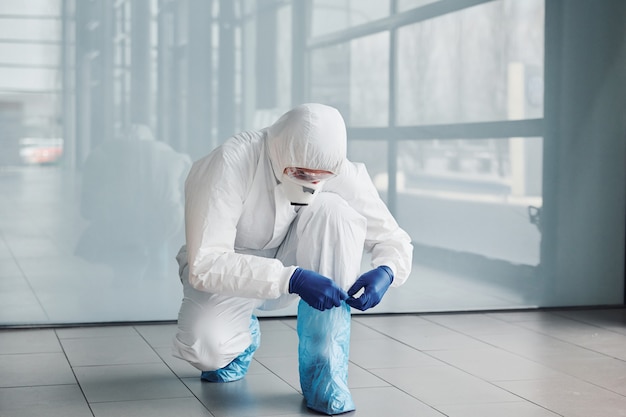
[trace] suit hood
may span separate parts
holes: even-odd
[[[267,140],[269,157],[276,177],[279,181],[286,167],[295,167],[328,171],[338,174],[346,158],[347,148],[347,137],[345,123],[338,110],[329,106],[312,103],[297,106],[283,115],[277,122],[267,128]]]

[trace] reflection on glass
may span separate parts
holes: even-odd
[[[35,16],[50,15],[58,15],[62,5],[62,0],[30,0],[26,2],[22,1],[6,1],[0,2],[0,13],[8,15]]]
[[[58,70],[53,69],[12,68],[5,68],[2,72],[6,76],[0,79],[0,89],[26,91],[51,91],[58,87]]]
[[[29,66],[32,65],[36,66],[39,65],[43,66],[58,65],[61,52],[61,47],[56,45],[38,44],[8,43],[0,43],[0,62],[4,64]]]
[[[364,163],[370,176],[380,193],[382,198],[386,201],[386,193],[388,181],[388,148],[387,141],[379,140],[374,141],[370,140],[367,141],[350,138],[348,142],[348,157],[351,161]]]
[[[492,259],[498,259],[517,264],[535,265],[539,263],[540,234],[536,224],[536,216],[528,216],[542,205],[542,138],[512,138],[507,139],[406,141],[399,145],[399,170],[405,180],[398,185],[399,198],[398,209],[400,222],[418,243],[448,250],[477,254]]]
[[[350,94],[350,113],[349,118],[351,126],[386,126],[388,122],[389,78],[389,32],[381,32],[381,33],[355,40],[350,43],[351,53]]]
[[[386,31],[303,52],[308,74],[293,74],[291,2],[247,0],[235,7],[236,20],[221,21],[219,7],[204,9],[207,2],[13,0],[0,2],[0,140],[0,324],[70,323],[176,319],[182,293],[174,257],[182,242],[182,180],[189,155],[204,155],[227,136],[224,120],[232,116],[231,126],[266,127],[290,106],[295,82],[308,101],[319,101],[339,108],[350,127],[387,127],[393,120],[403,125],[517,119],[543,117],[543,0],[492,1],[398,29],[397,62],[389,62],[390,35]],[[510,286],[498,295],[488,280],[502,284],[510,274],[476,269],[473,257],[532,268],[537,264],[541,224],[541,138],[490,140],[404,141],[399,144],[396,214],[417,245],[415,273],[403,291],[391,291],[377,312],[506,307],[533,304]],[[386,0],[313,0],[310,40],[388,17],[392,1]],[[375,141],[350,138],[349,159],[365,163],[383,198],[388,182],[388,145],[385,137]],[[152,127],[157,140],[130,136],[114,137],[132,123],[143,123]],[[399,12],[433,3],[429,0],[397,0]],[[270,78],[257,73],[258,60],[271,58]],[[389,76],[398,78],[397,102],[390,106]],[[272,100],[259,104],[259,91],[271,88]],[[233,47],[224,47],[224,32],[233,28]],[[191,28],[192,15],[214,17]],[[261,48],[256,33],[269,35]],[[68,20],[61,19],[62,4],[67,6]],[[480,277],[469,287],[469,274]],[[239,20],[239,5],[248,13]],[[259,14],[275,11],[276,17]],[[524,285],[536,283],[533,276]]]
[[[313,7],[312,28],[312,36],[318,36],[349,28],[358,25],[389,16],[390,6],[390,0],[361,0],[357,1],[349,0],[314,0],[312,3]]]
[[[291,6],[279,8],[277,12],[277,33],[281,34],[277,38],[277,46],[276,51],[277,55],[276,76],[277,84],[276,88],[277,94],[277,106],[280,110],[281,114],[289,108],[291,103],[292,78],[291,73],[292,49],[292,23],[291,19],[292,11]]]
[[[154,139],[146,126],[135,126],[129,133],[118,139],[106,141],[92,151],[84,162],[80,210],[83,217],[88,223],[77,244],[75,254],[90,262],[104,264],[113,267],[115,278],[122,281],[141,281],[149,285],[157,285],[164,280],[170,280],[168,264],[177,244],[183,239],[183,201],[182,192],[184,179],[192,163],[189,157],[174,151],[167,145]]]
[[[310,97],[312,102],[318,102],[330,105],[340,110],[347,124],[352,124],[348,116],[350,113],[349,109],[350,101],[350,75],[351,71],[350,60],[350,45],[345,43],[325,48],[316,49],[311,52],[311,74]]]
[[[51,41],[61,41],[61,25],[60,21],[50,20],[25,19],[23,18],[17,19],[3,18],[0,25],[0,39],[9,40],[32,40],[45,39]]]
[[[397,0],[397,8],[398,12],[402,12],[429,4],[434,3],[441,0]]]
[[[403,27],[398,30],[398,86],[397,95],[398,125],[410,125],[491,121],[543,117],[543,42],[544,0],[515,1],[505,0],[486,3],[433,19]]]
[[[347,43],[314,50],[312,54],[311,65],[312,69],[311,84],[311,101],[317,101],[335,106],[341,111],[349,126],[385,126],[388,122],[389,78],[389,32],[382,32],[377,34],[355,40]]]
[[[546,283],[539,270],[541,233],[538,223],[541,204],[542,138],[505,138],[505,139],[404,141],[399,144],[398,175],[404,179],[398,182],[397,220],[411,236],[414,243],[414,268],[407,288],[413,291],[412,304],[425,311],[466,309],[471,310],[529,307],[540,305]],[[408,302],[402,297],[397,297],[395,307],[409,309]]]

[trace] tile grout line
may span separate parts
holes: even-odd
[[[215,416],[207,407],[195,393],[184,383],[182,379],[169,365],[159,354],[154,346],[152,346],[140,331],[133,325],[133,329],[139,336],[150,348],[159,359],[164,366],[170,370],[170,371],[185,388],[190,392],[191,396],[197,400],[202,406],[211,416]]]
[[[491,381],[486,380],[465,370],[458,367],[429,354],[427,350],[421,350],[404,342],[382,332],[368,325],[361,323],[372,330],[380,334],[405,346],[424,354],[433,359],[439,362],[443,365],[447,367],[453,368],[465,374],[478,379],[496,388],[509,393],[514,396],[519,398],[523,401],[533,404],[558,416],[564,417],[563,415],[519,395],[497,385]],[[490,345],[474,337],[431,321],[429,319],[429,322],[457,333],[471,338],[486,344]],[[383,378],[382,379],[386,382],[416,399],[422,402],[419,398],[414,396],[409,393],[402,390]],[[423,403],[440,412],[435,406],[427,403]],[[492,346],[500,350],[504,350],[496,346]],[[421,316],[415,314],[415,317],[422,318]]]
[[[452,328],[442,324],[424,318],[429,322],[468,337],[489,346],[517,357],[534,363],[540,365],[576,380],[584,382],[605,391],[624,397],[625,395],[586,379],[573,375],[569,372],[554,368],[553,366],[538,362],[532,358],[527,357],[500,347],[477,337]],[[625,362],[625,361],[619,358],[612,357],[608,355],[563,339],[519,325],[516,323],[510,322],[494,317],[494,319],[502,321],[503,323],[511,325],[517,328],[529,331],[548,337],[566,344],[604,356],[608,358],[619,360]],[[504,389],[490,382],[446,362],[440,360],[441,362],[458,369],[491,384],[499,388]],[[546,312],[549,314],[553,314],[553,312]],[[427,351],[420,351],[426,354]],[[480,314],[486,316],[484,312]]]
[[[54,329],[55,336],[62,350],[64,356],[70,369],[78,387],[90,411],[91,415],[95,417],[95,414],[92,408],[91,404],[88,400],[81,384],[78,379],[73,367],[68,357],[64,347],[58,334],[56,329]]]

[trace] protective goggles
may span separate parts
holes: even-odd
[[[316,170],[303,168],[293,167],[288,167],[284,169],[284,174],[291,178],[312,183],[315,183],[329,179],[335,176],[332,172],[321,170]]]

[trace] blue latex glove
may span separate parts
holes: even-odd
[[[311,270],[297,268],[291,276],[289,284],[289,292],[298,294],[304,301],[312,307],[321,311],[340,306],[342,301],[348,299],[348,294],[344,291],[332,280]]]
[[[363,274],[362,274],[348,291],[349,299],[345,302],[351,306],[359,310],[364,311],[375,306],[380,302],[393,280],[393,272],[388,266],[380,266]],[[363,294],[357,298],[352,297],[362,289],[364,288]]]

